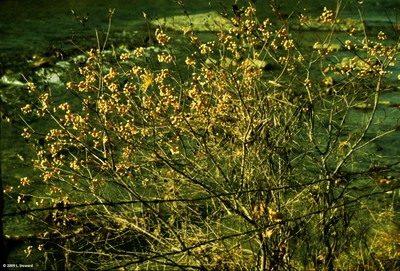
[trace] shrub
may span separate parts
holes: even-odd
[[[33,164],[42,174],[33,181],[45,184],[50,191],[37,202],[52,209],[51,217],[42,220],[46,226],[40,248],[46,251],[48,259],[56,247],[62,249],[62,263],[65,269],[163,268],[213,270],[355,269],[359,266],[375,268],[397,264],[392,250],[384,255],[374,256],[373,227],[382,208],[374,204],[399,187],[397,178],[386,178],[387,184],[379,186],[375,179],[399,161],[379,160],[379,155],[367,149],[379,139],[397,133],[395,125],[379,128],[379,99],[386,86],[384,79],[398,54],[397,47],[368,37],[366,29],[360,40],[354,37],[342,42],[343,51],[338,54],[331,44],[337,29],[343,21],[339,20],[339,10],[325,9],[320,17],[314,20],[301,15],[299,29],[316,23],[329,29],[325,37],[314,45],[315,50],[303,48],[288,20],[282,19],[273,25],[269,19],[259,20],[251,0],[248,5],[222,14],[231,21],[231,27],[222,24],[214,39],[205,40],[188,26],[183,28],[184,50],[172,45],[174,32],[163,28],[162,21],[154,34],[157,45],[154,50],[144,47],[107,54],[106,44],[86,52],[86,62],[78,68],[80,74],[65,86],[69,94],[68,101],[60,99],[57,92],[30,85],[29,94],[35,101],[22,108],[25,113],[36,115],[45,126],[27,126],[22,135],[30,141],[37,156]],[[357,110],[364,110],[357,120],[355,126],[354,120]],[[386,35],[382,31],[377,38],[384,39]],[[23,184],[30,185],[29,178]]]

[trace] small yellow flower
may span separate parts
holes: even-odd
[[[307,25],[308,21],[309,21],[309,17],[305,16],[304,14],[300,14],[299,17],[300,24],[301,26],[306,25]]]
[[[33,112],[32,111],[32,106],[29,104],[25,105],[25,106],[21,108],[21,111],[26,114],[29,113]]]
[[[160,44],[165,46],[170,40],[171,38],[167,35],[160,29],[156,29],[155,35],[156,37],[156,39]]]
[[[31,137],[31,133],[29,129],[28,128],[24,128],[22,133],[21,134],[22,137],[26,139],[30,138]]]
[[[61,192],[61,189],[57,187],[53,186],[50,188],[50,194],[59,193]]]
[[[140,88],[142,91],[146,91],[152,83],[153,81],[153,74],[151,73],[146,73],[141,76],[142,80],[142,84],[141,84]]]
[[[173,146],[171,146],[170,149],[172,155],[175,155],[180,153],[179,148],[179,146],[175,145]]]
[[[33,246],[29,246],[23,251],[28,255],[26,257],[30,256],[30,254],[31,254],[33,250]]]
[[[332,23],[334,18],[334,14],[335,14],[334,10],[330,10],[326,7],[324,7],[324,10],[322,14],[319,18],[319,20],[323,22],[324,23]]]
[[[282,42],[282,44],[285,49],[285,50],[289,50],[290,48],[294,48],[294,41],[291,39],[284,39]]]
[[[203,54],[208,54],[212,52],[214,48],[215,44],[215,42],[208,42],[205,44],[201,44],[199,48],[200,49],[200,53]]]
[[[182,30],[184,35],[186,35],[191,32],[190,28],[188,27],[183,27]]]
[[[27,186],[31,184],[32,182],[28,177],[24,177],[20,179],[20,182],[22,186]]]
[[[120,59],[123,61],[129,61],[131,57],[129,53],[123,53],[120,55]]]
[[[191,56],[193,57],[187,57],[185,61],[185,63],[189,66],[195,66],[197,62],[195,57]]]
[[[381,30],[378,34],[378,39],[382,40],[386,40],[387,38],[386,34],[382,31]]]
[[[40,201],[36,201],[35,205],[36,203],[36,206],[43,206],[44,205],[44,201],[43,197]]]
[[[245,11],[245,16],[250,17],[256,15],[256,9],[253,7],[247,7]]]
[[[9,185],[6,185],[3,191],[3,193],[10,193],[13,189],[13,187]]]
[[[35,92],[37,88],[35,84],[31,82],[29,82],[28,85],[28,91],[29,93],[33,93]]]
[[[157,55],[158,61],[161,63],[168,63],[172,62],[173,58],[174,57],[170,54],[167,54],[164,53]]]
[[[346,40],[345,43],[345,48],[348,50],[353,50],[357,47],[349,40]]]
[[[44,247],[44,244],[39,244],[38,249],[39,251],[43,251]]]
[[[135,57],[142,57],[145,53],[145,49],[143,47],[139,47],[135,49],[134,49],[133,53]]]
[[[304,82],[304,84],[307,88],[311,88],[312,86],[312,81],[310,79],[306,79]]]

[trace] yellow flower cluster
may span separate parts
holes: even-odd
[[[333,23],[335,18],[335,11],[333,10],[331,10],[326,7],[325,6],[323,12],[319,18],[319,22],[320,21],[324,23]]]
[[[156,32],[155,33],[156,39],[161,45],[165,46],[171,39],[169,36],[164,33],[161,29],[157,28]]]

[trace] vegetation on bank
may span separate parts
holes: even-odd
[[[324,9],[317,19],[300,13],[297,24],[293,25],[293,14],[284,17],[278,7],[273,5],[276,19],[259,19],[253,0],[243,7],[228,7],[213,20],[214,38],[196,31],[192,25],[181,25],[181,31],[171,30],[159,19],[156,29],[148,22],[149,42],[155,46],[108,50],[108,34],[103,41],[98,38],[98,47],[85,51],[85,59],[75,67],[77,73],[61,92],[29,81],[27,92],[30,102],[22,107],[25,123],[22,134],[35,154],[33,164],[39,174],[34,178],[22,177],[17,202],[44,229],[37,237],[38,244],[26,246],[26,254],[42,252],[46,268],[75,270],[104,269],[251,270],[390,270],[400,267],[398,260],[400,239],[399,222],[395,220],[395,202],[399,189],[399,177],[385,173],[399,167],[399,157],[381,157],[375,143],[398,134],[398,125],[382,126],[380,95],[391,88],[386,81],[399,53],[397,43],[389,44],[385,32],[370,34],[362,23],[348,29],[348,39],[339,38],[341,1],[337,0],[337,7]],[[304,48],[300,33],[317,24],[325,28],[312,48]],[[46,193],[32,194],[24,192],[33,183],[44,185]],[[356,125],[351,118],[361,108],[364,112]],[[32,197],[36,207],[24,205],[25,197]],[[9,195],[13,188],[7,187],[4,192]]]

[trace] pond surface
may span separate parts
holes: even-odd
[[[8,53],[19,54],[26,50],[34,50],[46,48],[53,45],[58,46],[75,32],[83,32],[82,28],[93,34],[93,28],[106,29],[108,22],[108,11],[111,7],[116,9],[112,27],[114,31],[132,30],[139,24],[144,24],[143,11],[151,18],[183,14],[182,8],[173,0],[155,0],[151,1],[141,0],[113,0],[109,1],[89,0],[75,0],[63,1],[41,0],[34,1],[24,0],[1,0],[0,5],[0,34],[1,38],[0,47],[1,54]],[[400,0],[392,0],[390,1],[364,1],[363,8],[365,18],[370,22],[383,22],[387,23],[389,19],[396,24],[396,8],[400,8]],[[334,8],[336,0],[325,1],[297,0],[276,2],[282,2],[282,9],[284,13],[290,13],[293,8],[297,12],[309,13],[314,16],[320,14],[324,6]],[[211,8],[222,8],[216,1],[199,1],[187,2],[185,8],[192,14],[207,11]],[[350,17],[359,17],[356,1],[344,1],[343,15]],[[256,2],[260,12],[267,16],[271,14],[270,1],[260,0]],[[81,18],[87,16],[87,21],[84,27],[78,23],[77,16]],[[224,0],[225,5],[229,8],[234,1]],[[72,9],[76,16],[71,13]]]
[[[183,14],[183,9],[174,0],[112,0],[108,1],[90,0],[73,0],[65,1],[43,0],[0,0],[0,77],[7,76],[12,81],[0,83],[1,105],[2,116],[18,111],[15,107],[19,104],[22,94],[20,93],[23,82],[20,73],[30,72],[26,62],[35,54],[43,55],[51,48],[59,48],[64,51],[77,50],[82,43],[86,46],[96,46],[95,32],[96,28],[102,36],[108,27],[108,14],[110,8],[115,8],[111,29],[111,40],[114,33],[143,33],[146,29],[146,23],[143,17],[143,12],[151,19]],[[1,177],[4,185],[17,186],[20,178],[28,174],[38,174],[33,172],[30,166],[27,146],[19,134],[19,130],[1,120]],[[400,18],[395,9],[400,7],[400,0],[372,1],[366,0],[362,7],[368,25],[389,27],[397,25],[396,16]],[[294,13],[303,12],[316,16],[320,14],[324,6],[335,7],[335,1],[297,0],[293,1],[282,1],[282,11],[288,14],[295,9]],[[25,234],[32,229],[29,221],[16,217],[4,220],[6,234]],[[222,10],[221,6],[215,1],[204,1],[198,0],[185,3],[189,14],[203,13],[212,9]],[[399,120],[400,116],[398,107],[382,108],[379,113],[382,118],[389,119],[390,125]],[[343,14],[348,17],[359,18],[356,1],[342,1],[347,3],[344,7]],[[270,1],[257,1],[258,11],[266,17],[271,15]],[[400,103],[399,92],[385,95],[384,100],[393,103]],[[398,158],[400,154],[400,148],[389,148],[385,155]],[[14,202],[6,200],[5,213],[18,210]],[[384,150],[395,138],[391,136],[391,140],[380,141]],[[229,9],[233,1],[224,0],[225,6]],[[16,254],[15,258],[21,257],[22,252]],[[126,42],[130,37],[125,37]]]

